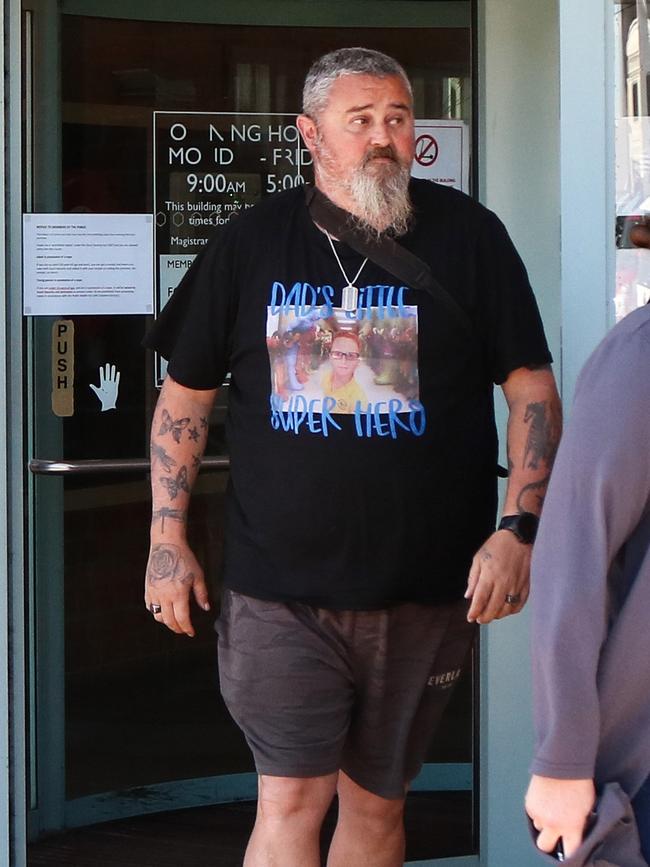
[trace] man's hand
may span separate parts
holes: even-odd
[[[532,545],[522,543],[510,530],[500,530],[492,534],[473,558],[465,598],[473,600],[467,615],[469,621],[484,624],[519,612],[524,606],[529,594],[529,583],[531,552]],[[515,602],[508,602],[506,597],[514,597]]]
[[[164,623],[170,630],[193,637],[195,633],[190,616],[190,591],[192,591],[197,604],[205,611],[210,609],[208,594],[203,572],[194,555],[187,544],[177,539],[173,542],[156,542],[151,545],[146,571],[144,600],[147,608],[158,622]]]
[[[596,800],[593,779],[578,779],[572,780],[556,779],[533,775],[525,800],[526,811],[539,833],[537,840],[537,847],[544,852],[551,852],[561,837],[566,858],[570,857],[581,844],[587,820]]]

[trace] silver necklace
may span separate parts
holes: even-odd
[[[367,256],[363,261],[354,278],[351,281],[344,269],[329,232],[325,231],[335,257],[346,283],[342,290],[342,309],[347,312],[356,312],[358,303],[358,287],[355,285],[368,261]]]

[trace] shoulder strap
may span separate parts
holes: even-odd
[[[474,329],[466,312],[432,274],[428,264],[399,244],[392,238],[385,236],[370,240],[354,224],[349,213],[335,204],[315,186],[308,186],[306,190],[306,202],[311,216],[315,223],[358,252],[401,280],[404,284],[417,290],[424,291],[443,304],[450,313],[472,334]]]

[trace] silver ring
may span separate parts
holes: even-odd
[[[505,598],[506,604],[515,605],[519,603],[521,599],[521,594],[507,594]]]
[[[162,606],[159,604],[155,603],[151,603],[149,607],[150,612],[154,615],[156,614],[160,614],[162,610]]]

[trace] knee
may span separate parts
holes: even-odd
[[[348,820],[363,827],[370,834],[386,834],[403,827],[404,799],[390,799],[381,797],[366,790],[348,780],[339,782],[338,790],[339,802],[339,814],[340,820]]]
[[[297,821],[303,824],[320,824],[334,796],[336,785],[336,778],[310,778],[304,779],[261,776],[259,780],[258,803],[258,817],[265,822],[278,823]]]

